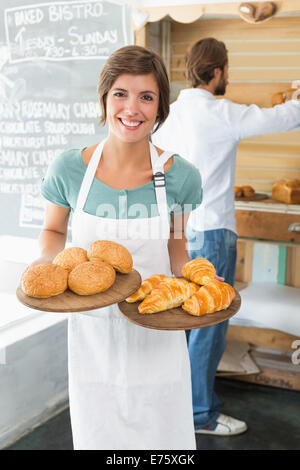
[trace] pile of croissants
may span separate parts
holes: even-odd
[[[141,301],[137,308],[140,314],[151,314],[178,307],[182,307],[183,310],[192,315],[199,316],[218,311],[228,308],[232,302],[235,296],[235,292],[231,285],[215,279],[216,271],[214,265],[204,258],[198,258],[188,262],[183,266],[182,271],[183,278],[170,277],[163,275],[156,274],[144,280],[137,292],[125,300],[130,303]]]

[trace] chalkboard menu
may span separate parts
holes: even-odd
[[[99,1],[54,1],[42,3],[31,0],[9,0],[0,6],[0,197],[0,234],[30,237],[35,238],[42,228],[45,203],[40,194],[40,184],[49,164],[63,151],[74,148],[81,148],[98,142],[105,134],[105,130],[99,124],[100,111],[97,94],[97,85],[100,72],[107,57],[115,50],[132,42],[130,8],[122,2],[113,0]]]

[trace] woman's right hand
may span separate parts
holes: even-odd
[[[41,257],[35,260],[27,266],[25,270],[24,269],[24,273],[28,271],[27,270],[36,265],[43,264],[52,263],[53,259],[51,258]]]

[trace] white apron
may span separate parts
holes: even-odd
[[[195,443],[189,358],[184,331],[162,331],[144,328],[131,323],[124,318],[115,304],[101,309],[70,315],[68,325],[68,353],[70,409],[74,449],[79,450],[188,449],[195,449]],[[168,250],[169,226],[164,174],[156,178],[156,193],[159,215],[145,219],[109,219],[88,214],[83,208],[101,157],[104,141],[98,145],[90,161],[83,180],[72,222],[73,245],[85,248],[97,239],[114,240],[126,246],[132,255],[135,269],[140,272],[142,279],[156,273],[171,275]],[[164,164],[171,154],[165,153],[159,157],[154,147],[150,144],[153,173],[164,172]]]

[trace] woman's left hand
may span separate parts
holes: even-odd
[[[216,274],[214,278],[219,281],[223,282],[224,280],[224,278],[222,277],[220,277],[217,275]]]

